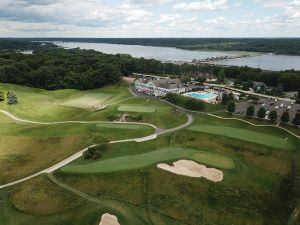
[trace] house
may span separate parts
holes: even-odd
[[[253,89],[256,91],[261,91],[265,89],[266,85],[262,82],[258,82],[254,81],[253,84]]]
[[[178,93],[176,94],[184,93],[186,90],[179,79],[161,78],[163,79],[155,79],[148,77],[144,78],[140,78],[135,81],[135,89],[139,91],[150,95],[159,96],[164,96],[168,93]]]

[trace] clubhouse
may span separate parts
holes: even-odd
[[[186,89],[181,82],[180,79],[176,79],[166,78],[156,79],[152,77],[146,77],[144,78],[140,78],[135,81],[135,89],[143,93],[156,96],[157,97],[164,96],[168,93],[176,93],[178,94],[186,92]]]

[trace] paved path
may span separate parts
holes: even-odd
[[[188,118],[188,121],[184,124],[174,128],[168,129],[162,129],[158,128],[154,125],[146,123],[136,123],[130,122],[122,123],[120,124],[141,124],[150,126],[154,128],[155,128],[155,133],[151,135],[139,138],[128,139],[122,140],[112,141],[108,143],[110,144],[130,142],[136,141],[134,142],[145,142],[151,140],[156,139],[158,135],[161,135],[179,130],[184,128],[188,126],[193,123],[193,118],[191,115],[187,114]],[[96,146],[94,145],[88,147],[83,149],[76,153],[50,167],[31,175],[21,179],[2,185],[0,185],[0,189],[1,189],[15,185],[23,182],[38,176],[45,173],[51,173],[60,168],[81,157],[86,150],[90,147]],[[5,110],[0,110],[0,112],[4,114],[12,119],[16,121],[27,123],[46,125],[53,124],[76,123],[84,123],[82,124],[89,123],[119,123],[121,122],[113,122],[95,121],[97,122],[89,121],[74,121],[52,122],[39,122],[21,119],[14,116],[8,112],[4,111]]]

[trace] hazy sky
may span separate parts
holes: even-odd
[[[5,37],[119,37],[300,37],[300,0],[0,0],[0,36]]]

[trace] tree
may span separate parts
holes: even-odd
[[[288,123],[290,120],[289,112],[287,111],[283,112],[284,113],[280,116],[282,117],[280,118],[283,123]]]
[[[263,107],[262,107],[258,110],[257,115],[257,117],[262,119],[265,118],[266,114],[266,109]]]
[[[4,91],[0,86],[0,101],[4,101],[5,100],[5,96]]]
[[[297,112],[293,120],[293,124],[297,126],[299,126],[300,124],[300,112]]]
[[[225,72],[223,68],[218,72],[217,78],[217,82],[220,83],[220,84],[225,82]]]
[[[269,115],[269,119],[274,122],[276,121],[278,116],[276,111],[274,110],[272,110]]]
[[[18,99],[15,93],[11,91],[8,91],[7,96],[8,105],[9,104],[18,104]]]
[[[236,112],[235,111],[235,103],[233,102],[229,102],[227,108],[228,111],[232,113]]]
[[[252,105],[247,108],[247,112],[246,113],[247,117],[251,117],[254,116],[255,110],[254,106]]]
[[[224,105],[227,105],[228,101],[228,95],[225,93],[224,92],[221,103]]]
[[[231,91],[228,95],[228,101],[230,102],[234,102],[235,99],[233,94]]]

